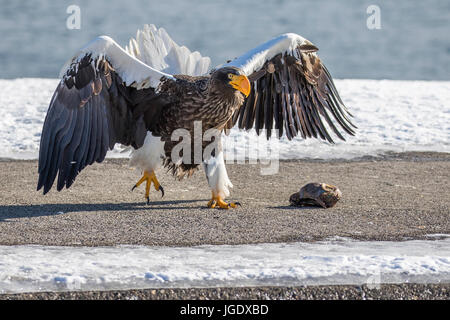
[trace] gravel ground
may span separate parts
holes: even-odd
[[[357,300],[401,299],[416,300],[421,299],[450,300],[450,284],[383,284],[378,288],[369,288],[365,285],[361,286],[319,286],[297,287],[255,287],[233,288],[199,288],[177,289],[150,289],[140,290],[106,291],[97,292],[93,291],[81,292],[52,292],[0,295],[0,299],[9,300],[71,300],[75,299],[90,300],[139,300],[144,299],[169,300],[209,300],[213,299],[230,300],[313,300],[321,299],[332,300],[340,300],[344,299]]]
[[[260,165],[240,164],[228,165],[229,174],[234,186],[231,199],[241,203],[243,207],[227,210],[205,208],[211,194],[202,171],[190,178],[179,182],[161,170],[158,175],[166,194],[162,200],[159,192],[152,190],[150,206],[145,204],[142,187],[131,193],[131,188],[140,176],[138,171],[129,169],[126,160],[108,160],[84,169],[72,188],[59,192],[53,190],[45,196],[35,190],[37,178],[37,161],[2,161],[0,165],[0,245],[22,244],[106,246],[120,244],[187,246],[205,244],[233,244],[292,241],[313,241],[338,236],[369,240],[399,240],[413,238],[424,238],[427,234],[450,233],[450,200],[447,190],[450,179],[450,154],[410,153],[353,161],[282,161],[278,175],[260,176]],[[332,209],[289,207],[289,196],[305,184],[314,181],[337,185],[343,193],[343,199]]]

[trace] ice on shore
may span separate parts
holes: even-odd
[[[347,80],[337,80],[336,84],[343,100],[354,115],[353,121],[359,128],[355,137],[346,135],[347,141],[338,141],[333,145],[313,139],[303,140],[299,137],[290,142],[284,137],[280,141],[272,138],[268,144],[264,137],[258,138],[253,130],[248,134],[234,128],[229,136],[225,138],[226,157],[235,159],[254,158],[262,159],[267,158],[293,159],[310,158],[330,159],[335,158],[352,158],[367,155],[374,155],[391,151],[397,152],[412,151],[429,151],[450,152],[450,82],[426,81],[364,80],[349,79]],[[40,136],[49,101],[58,82],[56,79],[46,79],[26,78],[11,80],[0,80],[0,158],[29,159],[36,159],[38,155]],[[128,153],[123,153],[117,148],[108,153],[108,157],[126,157]]]
[[[365,284],[376,287],[383,283],[448,283],[450,279],[450,241],[448,237],[440,240],[412,240],[400,242],[378,241],[357,241],[343,238],[339,238],[313,243],[278,243],[235,245],[209,245],[190,247],[157,247],[135,246],[93,247],[59,247],[34,245],[12,246],[0,246],[0,293],[10,293],[48,291],[87,290],[110,290],[147,288],[239,286],[298,285]]]

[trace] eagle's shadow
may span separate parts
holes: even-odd
[[[144,202],[122,203],[87,203],[69,204],[65,203],[43,204],[21,205],[0,205],[0,222],[8,222],[7,219],[27,218],[45,216],[53,216],[77,212],[104,212],[127,211],[142,211],[163,210],[177,210],[189,208],[197,209],[207,207],[204,205],[195,206],[193,207],[181,206],[181,204],[193,203],[197,202],[206,204],[208,200],[196,199],[194,200],[179,200],[157,201],[152,201],[148,204]]]

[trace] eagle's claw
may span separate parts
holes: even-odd
[[[149,196],[151,184],[153,183],[156,191],[161,191],[162,195],[163,198],[164,194],[164,188],[162,187],[157,179],[154,171],[144,171],[142,178],[132,187],[132,191],[136,188],[140,186],[143,182],[146,182],[145,197],[148,205],[150,202]]]
[[[216,196],[214,192],[212,194],[212,199],[208,202],[207,206],[210,208],[216,208],[216,207],[224,209],[235,208],[237,207],[235,206],[243,206],[238,202],[234,202],[236,203],[230,202],[231,203],[226,203],[221,196],[217,195]]]

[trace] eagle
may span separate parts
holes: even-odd
[[[142,178],[134,185],[133,189],[146,182],[145,195],[148,204],[151,185],[164,196],[164,190],[154,172],[163,165],[178,179],[191,176],[202,164],[212,195],[207,207],[212,208],[234,208],[240,203],[226,202],[232,187],[225,165],[220,134],[236,126],[247,131],[254,128],[258,135],[264,132],[268,140],[272,135],[278,138],[286,136],[289,141],[298,135],[305,139],[313,137],[333,143],[330,130],[340,139],[345,140],[342,130],[354,136],[356,127],[350,120],[351,114],[341,99],[329,72],[317,54],[318,48],[308,40],[294,33],[282,34],[215,68],[210,69],[210,59],[175,43],[163,28],[146,25],[124,49],[108,36],[98,36],[77,52],[62,69],[59,82],[50,102],[42,130],[39,153],[37,190],[43,189],[44,195],[51,189],[57,176],[57,191],[70,187],[81,170],[95,162],[101,163],[105,159],[106,153],[118,143],[131,148],[130,165],[142,170]],[[201,151],[205,151],[210,143],[215,142],[211,152],[200,153],[200,160],[187,148],[175,153],[181,137],[173,134],[181,130],[188,135],[193,135],[196,123],[201,123],[201,134],[211,130],[218,132],[209,142],[200,138]],[[196,143],[191,137],[187,145]]]

